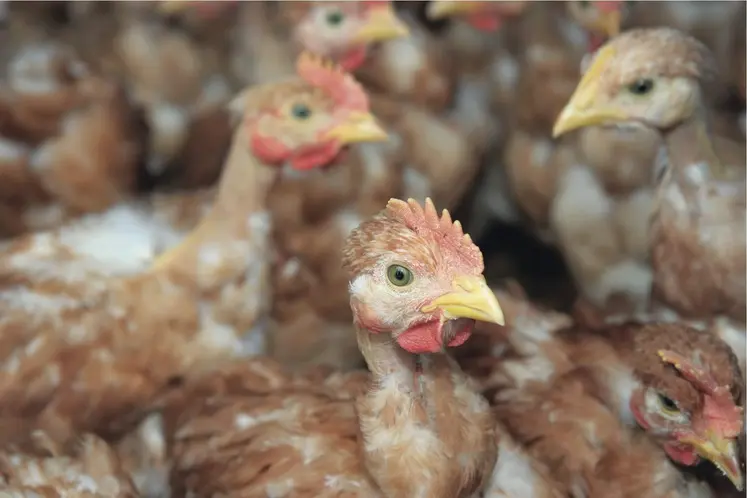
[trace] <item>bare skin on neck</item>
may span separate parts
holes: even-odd
[[[469,381],[452,359],[445,353],[421,354],[422,374],[416,374],[416,356],[403,350],[386,334],[375,334],[359,329],[357,335],[360,348],[372,373],[371,390],[357,402],[366,467],[385,495],[390,498],[421,496],[436,498],[469,497],[480,487],[495,465],[497,454],[494,417],[486,401],[470,386]]]

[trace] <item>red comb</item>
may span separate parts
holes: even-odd
[[[296,69],[298,75],[309,84],[322,90],[326,93],[339,105],[349,110],[368,112],[369,108],[368,97],[360,84],[349,74],[344,72],[340,67],[329,61],[308,52],[303,52],[297,60]]]
[[[741,432],[742,424],[742,409],[735,404],[729,390],[728,386],[719,386],[715,379],[704,369],[696,366],[682,355],[669,350],[661,350],[657,353],[663,361],[674,366],[683,377],[689,381],[700,391],[704,394],[702,415],[709,427],[728,437],[736,437]]]
[[[599,0],[595,3],[600,12],[612,12],[620,9],[622,4],[623,4],[623,0]]]
[[[440,243],[449,245],[465,258],[470,265],[482,271],[484,267],[482,254],[478,247],[473,243],[469,235],[464,233],[460,221],[452,221],[449,211],[444,209],[440,218],[431,199],[426,197],[424,209],[415,199],[410,199],[406,202],[398,199],[390,199],[386,207],[386,213],[391,217],[401,222],[418,234],[427,234],[435,237]]]

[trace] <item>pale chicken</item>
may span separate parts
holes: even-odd
[[[559,118],[555,128],[556,136],[586,126],[607,123],[656,129],[663,132],[668,164],[658,179],[649,235],[654,297],[658,304],[671,308],[682,317],[719,322],[720,317],[732,319],[732,327],[715,327],[716,333],[741,328],[741,341],[734,343],[735,334],[723,338],[733,344],[736,353],[744,359],[745,280],[745,162],[744,147],[718,139],[710,131],[708,109],[705,104],[704,86],[715,77],[715,63],[708,49],[693,38],[671,28],[631,30],[612,40],[597,53],[575,93]]]
[[[107,435],[119,433],[141,418],[153,400],[178,384],[184,375],[207,370],[228,359],[264,353],[271,294],[270,271],[274,255],[271,239],[272,222],[267,203],[277,182],[290,170],[307,171],[330,164],[346,144],[387,138],[370,115],[365,93],[351,77],[310,57],[301,57],[298,68],[299,77],[246,90],[237,104],[242,113],[222,179],[211,206],[212,192],[167,196],[119,206],[104,214],[87,217],[69,226],[20,238],[5,246],[0,265],[2,279],[0,333],[0,415],[22,417],[60,437],[86,429]]]
[[[469,336],[476,319],[502,323],[502,311],[482,276],[482,254],[445,211],[440,217],[429,200],[424,208],[415,201],[391,200],[385,210],[353,231],[344,249],[344,265],[350,273],[350,304],[355,318],[357,341],[372,373],[330,374],[319,371],[291,377],[265,361],[254,361],[228,368],[188,388],[171,404],[173,469],[172,488],[176,494],[200,497],[221,494],[260,498],[275,495],[303,497],[397,497],[464,498],[472,496],[555,497],[541,473],[495,424],[490,408],[443,349],[463,343]]]

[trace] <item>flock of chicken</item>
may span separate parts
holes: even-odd
[[[744,486],[745,314],[745,2],[500,1],[360,2],[5,2],[0,37],[5,74],[0,89],[0,366],[0,497],[493,498],[705,498],[738,495]],[[580,294],[570,313],[541,308],[515,283],[489,287],[478,242],[490,239],[493,221],[521,226],[561,252]],[[464,212],[464,228],[450,213]]]

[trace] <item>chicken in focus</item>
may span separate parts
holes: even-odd
[[[501,309],[481,276],[482,259],[479,251],[445,212],[440,218],[429,200],[424,208],[416,202],[391,200],[385,210],[353,231],[345,247],[343,263],[351,275],[350,302],[357,330],[357,341],[371,371],[371,376],[351,374],[288,376],[267,365],[252,361],[229,369],[195,386],[196,392],[182,398],[188,406],[174,405],[174,472],[176,493],[210,497],[217,492],[259,497],[271,493],[290,493],[296,496],[399,496],[466,497],[481,489],[491,473],[496,460],[496,441],[489,407],[469,385],[449,356],[440,352],[444,345],[454,346],[468,339],[475,319],[502,322]],[[466,455],[458,466],[449,456],[457,453]],[[211,471],[218,467],[225,469],[217,481]],[[452,424],[453,420],[463,421],[458,431]]]

